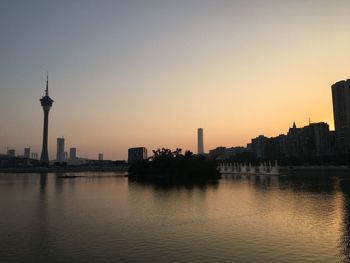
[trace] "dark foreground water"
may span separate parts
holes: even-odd
[[[84,177],[69,179],[58,178],[56,174],[0,174],[0,262],[7,262],[348,262],[350,258],[349,234],[350,230],[350,193],[348,181],[337,178],[298,180],[271,178],[250,178],[222,179],[218,183],[204,186],[166,186],[136,183],[112,173],[83,173]]]

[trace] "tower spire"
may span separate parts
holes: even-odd
[[[49,165],[48,145],[48,130],[49,112],[51,107],[53,103],[53,100],[49,97],[48,84],[48,72],[47,75],[47,79],[45,92],[45,96],[43,96],[40,100],[44,113],[44,117],[43,134],[43,140],[42,151],[40,160],[43,165]]]
[[[48,83],[48,71],[47,74],[47,80],[46,85],[45,96],[49,96]]]

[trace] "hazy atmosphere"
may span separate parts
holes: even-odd
[[[20,154],[27,145],[40,154],[43,114],[39,99],[44,95],[47,70],[49,74],[50,97],[55,101],[50,112],[49,137],[50,156],[55,157],[56,137],[65,136],[67,147],[77,147],[78,156],[96,158],[99,152],[103,152],[106,159],[126,159],[128,147],[144,146],[150,150],[160,147],[181,148],[196,151],[196,134],[198,126],[203,128],[205,151],[220,145],[227,146],[246,145],[252,137],[262,134],[273,136],[287,131],[294,120],[298,126],[306,125],[309,120],[327,122],[333,130],[332,96],[330,86],[337,81],[348,78],[350,65],[349,1],[122,1],[1,1],[0,2],[0,91],[0,117],[1,121],[0,140],[0,152],[5,152],[7,147],[15,148]]]

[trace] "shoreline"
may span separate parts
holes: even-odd
[[[0,170],[0,174],[3,173],[57,173],[78,172],[126,172],[128,171],[128,167],[35,167],[31,168],[1,168]]]
[[[128,172],[129,167],[125,166],[120,166],[118,167],[43,167],[21,168],[0,168],[0,174],[3,173],[54,173],[77,172]],[[280,172],[292,175],[297,174],[301,174],[318,173],[322,174],[333,173],[350,173],[350,166],[344,165],[323,165],[317,166],[313,165],[309,166],[305,165],[298,166],[280,166],[279,169]]]
[[[350,175],[350,166],[344,165],[323,165],[317,166],[313,165],[309,166],[302,165],[300,166],[283,166],[279,167],[279,172],[291,176],[297,176],[295,177],[302,176],[339,176]]]

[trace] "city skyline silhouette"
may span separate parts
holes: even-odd
[[[74,0],[49,1],[39,0],[1,1],[0,16],[0,212],[0,262],[208,262],[350,262],[350,39],[349,0],[263,0],[178,0],[118,1]]]
[[[56,156],[56,138],[64,136],[68,145],[77,147],[80,156],[96,158],[97,153],[104,153],[105,159],[127,159],[127,148],[140,145],[150,149],[179,147],[197,152],[196,129],[201,126],[205,131],[205,146],[207,150],[220,146],[244,146],[253,138],[261,134],[270,137],[286,132],[294,120],[300,126],[307,125],[310,117],[313,122],[326,122],[334,129],[330,86],[337,81],[348,78],[349,61],[347,57],[349,38],[347,31],[349,23],[345,16],[350,4],[344,1],[312,3],[282,3],[253,1],[249,3],[243,1],[211,3],[205,0],[200,6],[196,2],[180,3],[106,3],[102,4],[77,2],[73,4],[33,2],[20,4],[5,3],[1,11],[1,30],[4,39],[0,54],[2,58],[0,111],[3,127],[0,142],[0,152],[5,152],[7,147],[14,148],[19,152],[29,144],[35,152],[41,153],[42,111],[36,101],[43,91],[43,76],[46,71],[50,72],[50,92],[56,103],[50,114],[49,155]]]

